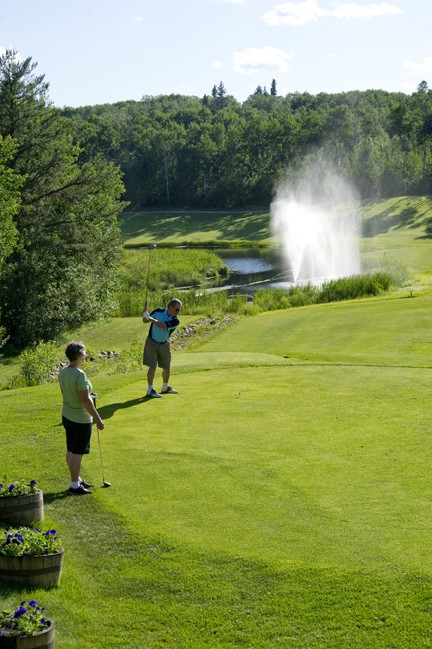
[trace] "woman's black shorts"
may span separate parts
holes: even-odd
[[[62,418],[62,422],[66,432],[66,442],[68,451],[74,454],[80,455],[89,454],[90,450],[90,441],[92,430],[92,423],[80,423],[71,421],[63,416]]]

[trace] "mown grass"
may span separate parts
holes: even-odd
[[[137,247],[154,243],[159,246],[200,245],[226,247],[257,246],[268,245],[270,237],[269,211],[250,212],[236,211],[227,213],[226,211],[181,211],[163,212],[146,211],[144,212],[125,212],[122,216],[122,230],[124,241],[126,247]]]
[[[106,428],[101,435],[106,478],[112,482],[112,489],[101,489],[102,479],[96,439],[83,466],[83,476],[97,483],[94,497],[67,498],[68,478],[64,458],[64,435],[60,422],[60,395],[57,384],[1,392],[2,434],[0,473],[37,480],[45,492],[47,524],[59,529],[66,549],[64,572],[60,588],[46,591],[0,587],[2,607],[34,596],[56,621],[58,649],[112,649],[120,647],[190,649],[230,647],[338,649],[353,648],[421,649],[432,646],[431,480],[430,475],[431,434],[430,391],[432,376],[430,322],[432,295],[430,274],[421,262],[427,240],[411,238],[413,254],[412,266],[428,282],[427,288],[406,287],[391,295],[270,312],[239,320],[185,352],[174,352],[172,382],[180,394],[151,401],[144,399],[145,370],[121,374],[96,373],[93,380]],[[78,335],[96,349],[127,349],[133,339],[142,335],[142,322],[136,317],[84,328]],[[382,247],[392,231],[379,235]]]
[[[286,358],[283,365],[271,365],[271,354],[225,359],[225,368],[211,369],[215,353],[200,351],[198,363],[181,372],[183,353],[176,360],[176,385],[182,389],[177,398],[143,401],[144,374],[100,378],[97,387],[106,428],[102,435],[106,477],[114,484],[110,490],[96,489],[96,495],[89,500],[63,497],[68,481],[63,463],[64,441],[60,423],[58,386],[42,386],[0,395],[4,422],[2,452],[17,473],[38,479],[46,494],[48,519],[62,533],[67,553],[61,588],[52,591],[20,590],[14,597],[42,600],[56,620],[59,647],[113,647],[131,644],[138,647],[308,646],[315,647],[428,647],[431,617],[430,506],[430,421],[423,412],[430,392],[431,368],[412,368],[293,366]],[[102,484],[96,446],[84,463],[86,477]],[[14,590],[0,587],[4,604],[13,600]],[[15,427],[16,405],[20,404],[20,427]]]
[[[418,281],[429,283],[432,272],[432,257],[430,253],[430,245],[432,238],[432,197],[398,197],[384,201],[366,201],[362,207],[363,228],[361,246],[365,259],[379,260],[384,263],[390,260],[396,260],[403,265],[408,266],[416,276]]]
[[[125,212],[121,218],[123,238],[126,245],[132,247],[146,246],[155,243],[159,246],[198,245],[225,247],[237,247],[242,244],[247,246],[260,245],[270,245],[275,242],[270,233],[270,215],[268,211],[249,212],[233,211],[210,212],[190,211],[161,211]],[[416,248],[416,257],[423,248],[427,252],[427,240],[432,237],[432,196],[412,197],[408,196],[376,201],[364,200],[360,206],[359,213],[362,224],[362,242],[364,251],[379,255],[385,248],[380,246],[381,240],[388,242],[393,240],[396,253],[406,260],[413,261],[409,250],[404,253],[403,249],[408,242]],[[390,257],[389,247],[385,247]]]

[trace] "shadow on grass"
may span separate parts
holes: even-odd
[[[362,227],[362,237],[368,238],[394,230],[398,230],[404,228],[413,229],[425,227],[425,234],[416,238],[423,239],[431,238],[432,234],[432,219],[428,215],[430,208],[430,201],[426,198],[422,197],[415,201],[411,201],[408,205],[406,199],[401,199],[387,208],[363,222]]]
[[[60,491],[54,492],[44,492],[43,496],[44,500],[44,504],[50,504],[56,501],[61,500],[69,496],[68,489]]]
[[[98,409],[99,414],[103,420],[108,419],[113,416],[116,411],[136,406],[150,400],[150,397],[144,396],[134,399],[129,400],[124,402],[119,402],[105,405]]]
[[[122,218],[122,233],[124,238],[131,239],[147,235],[149,239],[159,241],[175,236],[180,239],[193,240],[195,232],[210,232],[209,238],[213,239],[215,230],[218,234],[216,238],[224,240],[235,239],[242,239],[255,240],[269,237],[268,210],[248,211],[225,210],[219,211],[156,211],[149,211],[125,213]]]

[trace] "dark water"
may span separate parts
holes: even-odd
[[[252,292],[262,288],[271,288],[286,287],[292,284],[293,278],[291,271],[287,265],[281,254],[278,250],[242,249],[223,249],[216,251],[217,253],[228,267],[230,271],[230,276],[224,288],[229,288],[230,292]]]

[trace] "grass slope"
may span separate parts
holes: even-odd
[[[67,480],[63,459],[64,443],[59,414],[58,386],[45,386],[0,394],[3,421],[2,456],[18,475],[35,476],[46,492],[48,519],[61,531],[66,548],[66,565],[59,591],[18,593],[43,601],[56,620],[59,647],[225,647],[236,646],[267,647],[430,647],[431,536],[430,417],[424,407],[429,400],[432,371],[423,361],[411,368],[410,340],[400,349],[401,365],[377,367],[372,356],[356,366],[301,364],[284,358],[286,339],[274,340],[276,331],[289,331],[292,314],[302,313],[305,326],[311,314],[308,308],[273,314],[273,336],[264,336],[258,327],[271,318],[246,319],[202,346],[199,352],[176,354],[174,378],[182,393],[156,402],[143,400],[145,372],[119,376],[100,376],[97,387],[106,428],[102,434],[106,476],[114,484],[110,490],[97,489],[94,497],[87,500],[64,497]],[[85,461],[85,476],[101,484],[99,460],[94,440],[92,454]],[[260,352],[229,351],[239,342],[238,330],[248,324],[245,347],[259,344]],[[367,327],[369,309],[377,302],[362,302],[364,334],[372,341],[375,332]],[[321,336],[327,335],[326,306],[322,306],[323,322]],[[12,590],[0,587],[4,602],[12,600]],[[416,300],[395,300],[402,311]],[[223,340],[224,352],[214,352],[215,344]],[[341,305],[348,317],[353,305]],[[267,340],[276,348],[269,354]]]
[[[291,309],[287,311],[268,312],[255,317],[252,322],[247,319],[243,319],[217,337],[204,343],[196,351],[248,353],[264,351],[281,355],[294,362],[302,362],[386,365],[426,367],[431,366],[432,340],[430,332],[430,317],[432,306],[432,289],[428,288],[418,292],[402,291],[397,294],[380,298],[358,300],[346,303],[333,303]]]
[[[145,212],[125,212],[122,216],[122,231],[125,245],[133,247],[155,243],[159,245],[224,244],[229,246],[235,243],[248,242],[252,245],[257,242],[264,244],[269,242],[269,215],[268,211],[250,212],[244,212],[208,211],[204,212],[194,211],[167,211],[157,212],[147,211]]]
[[[0,393],[2,432],[0,476],[5,469],[13,477],[35,478],[45,491],[47,526],[55,526],[62,535],[66,551],[64,572],[60,588],[47,591],[16,589],[0,585],[2,607],[34,596],[56,621],[58,649],[112,649],[122,647],[187,649],[237,647],[414,649],[432,647],[432,564],[430,546],[432,513],[430,388],[432,377],[430,319],[432,292],[429,288],[404,290],[390,297],[293,309],[242,319],[187,352],[175,352],[172,382],[180,394],[148,402],[145,398],[145,370],[121,375],[96,374],[94,382],[106,428],[101,435],[106,477],[114,486],[103,490],[96,434],[92,442],[92,453],[84,460],[83,475],[98,485],[92,498],[69,498],[57,384]],[[83,330],[80,335],[95,349],[124,349],[142,334],[142,323],[129,319]],[[428,278],[422,240],[400,231],[413,242],[412,254],[418,271]],[[394,223],[380,238],[393,237]]]
[[[123,239],[127,246],[145,246],[151,243],[162,245],[181,245],[206,244],[229,245],[235,242],[266,245],[271,244],[270,215],[268,211],[247,212],[235,211],[229,213],[223,212],[172,210],[174,211],[161,211],[125,212],[121,218]],[[363,201],[359,209],[362,226],[362,251],[366,254],[393,256],[404,263],[411,265],[418,257],[418,268],[432,272],[431,257],[428,253],[432,232],[432,197],[400,197],[377,201]]]
[[[106,431],[102,433],[106,476],[114,484],[110,490],[97,489],[95,497],[87,500],[64,497],[63,435],[58,414],[59,398],[55,385],[1,395],[4,422],[2,454],[20,475],[37,476],[46,493],[48,517],[62,533],[66,548],[65,572],[59,591],[19,593],[19,597],[33,596],[45,603],[57,621],[59,647],[116,647],[131,644],[138,647],[304,646],[319,647],[427,647],[429,642],[431,581],[430,538],[431,532],[430,419],[423,408],[430,394],[431,369],[417,368],[262,366],[258,366],[175,372],[180,395],[151,402],[142,399],[144,374],[104,378],[98,387]],[[85,462],[86,476],[102,484],[96,446]],[[2,587],[3,600],[11,600],[11,591]],[[20,427],[14,424],[18,405],[20,409]]]

